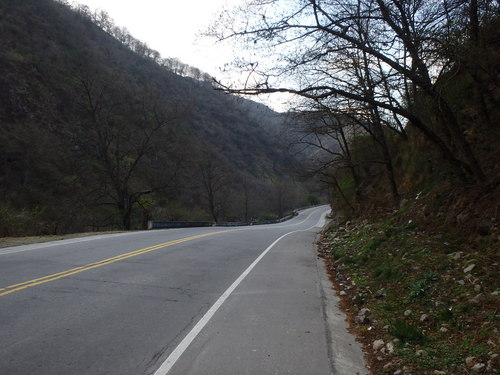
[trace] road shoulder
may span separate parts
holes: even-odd
[[[340,299],[336,294],[335,290],[326,269],[326,264],[323,258],[316,256],[316,260],[318,279],[318,285],[321,297],[326,330],[328,350],[333,369],[333,374],[338,375],[363,375],[368,373],[360,343],[355,340],[355,336],[348,331],[348,325],[345,314],[341,310],[339,306]],[[315,241],[315,250],[317,245]]]
[[[343,315],[337,307],[332,306],[332,289],[323,266],[318,260],[314,242],[316,235],[316,229],[289,234],[277,243],[233,293],[173,367],[169,374],[197,375],[202,374],[257,374],[346,375],[365,374],[362,354],[353,337],[348,333]]]

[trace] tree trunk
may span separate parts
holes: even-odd
[[[375,120],[373,124],[374,132],[376,140],[380,147],[382,154],[383,160],[387,174],[386,173],[387,177],[392,196],[395,202],[399,201],[400,196],[398,191],[397,184],[395,179],[394,168],[392,163],[392,159],[389,151],[386,139],[380,120],[377,109],[373,107],[373,111],[375,115]]]
[[[353,178],[354,182],[356,186],[355,190],[356,198],[358,201],[362,199],[361,191],[357,188],[361,185],[361,180],[355,168],[352,158],[352,156],[348,140],[342,127],[340,127],[339,132],[342,142],[342,148],[344,149],[345,157],[347,158],[348,168]]]
[[[209,208],[211,215],[215,223],[219,222],[218,221],[218,216],[217,211],[215,205],[215,201],[213,193],[210,189],[208,193]]]
[[[353,206],[347,198],[341,188],[336,177],[334,176],[329,176],[334,179],[333,180],[335,188],[336,188],[344,202],[348,205],[350,209],[354,212],[355,210]]]
[[[399,194],[395,178],[392,160],[388,147],[382,124],[382,119],[378,107],[373,104],[369,105],[370,114],[372,118],[372,122],[373,134],[376,142],[377,142],[381,149],[384,161],[384,164],[386,168],[388,181],[393,199],[397,202],[399,201]],[[375,98],[374,85],[372,78],[372,73],[368,65],[368,58],[366,52],[363,53],[362,67],[364,71],[364,77],[361,73],[359,77],[365,89],[365,95],[369,97],[372,102]]]
[[[131,210],[132,209],[128,208],[123,212],[123,217],[122,215],[123,221],[123,229],[129,231],[127,230],[131,230]]]
[[[473,179],[481,183],[486,181],[486,177],[474,153],[461,128],[455,115],[447,103],[437,93],[438,99],[438,104],[440,111],[442,114],[442,119],[445,123],[444,126],[448,126],[451,132],[455,145],[449,145],[452,146],[458,146],[458,148],[462,153],[465,160],[462,164],[465,173],[469,175]]]
[[[474,48],[479,40],[479,28],[478,5],[478,1],[476,0],[470,0],[469,15],[470,27],[469,36],[472,43],[471,43]]]
[[[249,221],[248,215],[249,209],[248,187],[248,185],[245,179],[244,186],[244,219],[245,223],[248,223]]]
[[[142,228],[143,230],[147,230],[148,228],[148,224],[151,217],[150,214],[149,210],[145,209],[143,209],[142,222]]]
[[[131,218],[132,208],[130,204],[129,203],[129,199],[126,197],[122,195],[119,200],[117,205],[121,218],[121,225],[123,230],[130,230],[131,228]]]

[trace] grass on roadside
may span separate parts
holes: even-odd
[[[369,308],[370,314],[370,323],[357,325],[356,329],[368,348],[378,339],[394,343],[394,350],[391,354],[384,350],[371,354],[370,365],[376,374],[392,373],[405,366],[410,374],[430,374],[443,372],[447,374],[466,374],[473,373],[465,364],[466,357],[475,357],[474,362],[484,364],[483,373],[489,373],[494,366],[498,366],[498,358],[493,354],[499,351],[500,306],[498,292],[498,241],[485,239],[478,243],[465,242],[461,238],[443,234],[430,235],[421,231],[412,223],[402,225],[394,218],[373,224],[351,224],[348,228],[333,226],[326,231],[322,242],[332,256],[333,271],[337,280],[341,280],[337,285],[344,290],[344,303],[353,317],[362,308]]]
[[[90,232],[70,234],[60,235],[48,235],[38,236],[16,237],[0,237],[0,248],[4,248],[6,247],[26,245],[30,244],[47,242],[52,241],[56,241],[75,238],[85,237],[104,234],[109,234],[120,233],[123,231],[109,231],[105,232]]]

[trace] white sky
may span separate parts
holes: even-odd
[[[151,48],[158,51],[164,57],[178,58],[184,63],[195,67],[217,78],[222,78],[220,68],[233,60],[235,52],[228,44],[216,43],[213,39],[199,36],[200,32],[204,32],[224,7],[229,9],[245,0],[75,0],[76,3],[87,5],[93,10],[99,9],[107,12],[117,26],[127,28],[131,35],[145,43]],[[260,101],[279,111],[285,110],[284,103],[287,97],[275,93],[273,96],[261,97],[252,97],[253,100]]]
[[[77,3],[88,5],[92,10],[99,9],[106,11],[118,26],[127,28],[132,36],[148,44],[150,48],[158,51],[164,57],[175,57],[186,63],[214,76],[218,76],[219,68],[232,60],[232,52],[228,46],[223,46],[208,38],[200,38],[197,34],[206,30],[211,22],[225,6],[231,6],[241,2],[241,0],[122,0],[76,0]]]

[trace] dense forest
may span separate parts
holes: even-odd
[[[49,234],[94,230],[143,228],[149,219],[168,220],[248,221],[283,216],[289,209],[307,203],[307,190],[291,175],[298,170],[298,161],[288,150],[280,136],[283,118],[263,105],[215,90],[210,76],[175,59],[166,58],[131,36],[126,29],[117,27],[105,12],[91,12],[86,6],[70,6],[63,1],[43,0],[1,0],[0,5],[0,129],[0,235]]]

